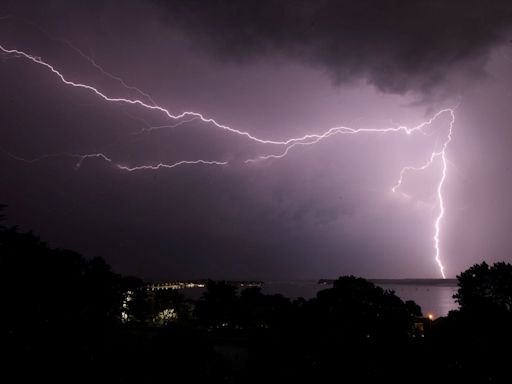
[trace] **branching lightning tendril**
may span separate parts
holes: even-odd
[[[125,88],[129,90],[137,92],[140,95],[146,98],[150,102],[154,105],[158,104],[153,100],[151,96],[145,92],[134,86],[129,85],[121,78],[108,72],[101,66],[91,57],[87,55],[81,50],[75,46],[68,40],[62,39],[58,39],[63,42],[67,45],[73,50],[80,56],[91,64],[95,68],[104,75],[118,82]]]
[[[177,114],[173,114],[167,109],[155,103],[149,95],[132,86],[128,86],[122,79],[107,72],[93,60],[79,50],[68,43],[69,45],[103,74],[118,81],[127,89],[134,90],[151,102],[151,105],[139,99],[109,96],[93,86],[69,80],[56,68],[39,57],[31,55],[21,50],[6,48],[0,44],[0,51],[10,57],[26,59],[45,68],[51,72],[63,83],[69,86],[86,90],[108,102],[119,103],[138,106],[151,111],[162,113],[177,123],[166,125],[144,128],[138,134],[158,129],[171,128],[196,120],[202,121],[226,132],[242,136],[256,143],[282,147],[281,151],[277,153],[265,154],[243,161],[249,163],[273,159],[280,159],[288,155],[294,148],[316,144],[321,141],[338,134],[391,133],[402,133],[411,134],[419,132],[425,134],[425,130],[437,119],[442,115],[449,115],[450,119],[448,133],[440,149],[434,151],[426,162],[418,166],[406,166],[400,172],[398,181],[392,188],[392,192],[397,192],[400,188],[407,173],[425,170],[437,161],[441,162],[441,173],[436,190],[439,211],[434,222],[434,233],[433,240],[435,253],[434,257],[443,278],[446,277],[440,254],[440,231],[441,223],[445,213],[445,205],[443,195],[443,189],[447,175],[447,165],[446,150],[452,139],[453,128],[455,121],[455,111],[450,107],[439,111],[428,120],[412,128],[402,126],[379,129],[372,129],[366,128],[356,129],[343,126],[333,127],[322,133],[307,134],[300,137],[283,140],[274,140],[258,138],[250,133],[224,125],[197,112],[188,111]],[[194,160],[183,160],[172,163],[161,163],[150,165],[127,166],[115,163],[112,159],[103,153],[77,154],[64,152],[55,154],[44,155],[34,159],[27,160],[6,152],[10,156],[15,159],[31,163],[39,161],[52,157],[65,156],[79,159],[75,166],[80,167],[85,160],[91,158],[98,158],[110,163],[119,169],[130,172],[145,170],[156,170],[164,168],[173,168],[186,165],[203,165],[224,166],[229,165],[230,161],[221,161],[200,159]]]

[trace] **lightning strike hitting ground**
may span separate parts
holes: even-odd
[[[405,176],[409,172],[425,170],[437,161],[441,161],[442,171],[436,190],[439,212],[434,222],[434,233],[433,240],[435,253],[434,258],[444,279],[446,277],[441,259],[440,242],[440,231],[441,223],[445,213],[445,206],[442,192],[447,175],[447,167],[446,150],[452,139],[453,128],[455,121],[455,114],[454,109],[448,108],[440,110],[428,120],[412,128],[402,126],[379,129],[356,129],[343,126],[333,127],[320,134],[307,134],[300,137],[283,140],[273,140],[259,138],[248,132],[240,130],[218,123],[214,119],[205,117],[201,113],[188,111],[174,115],[167,109],[154,103],[150,96],[134,87],[129,86],[121,79],[104,71],[100,66],[80,51],[71,46],[77,52],[105,75],[118,81],[128,89],[136,90],[153,103],[148,105],[143,100],[108,96],[93,86],[68,80],[63,74],[41,58],[16,49],[8,49],[0,44],[0,51],[10,57],[26,59],[47,69],[59,78],[61,82],[69,86],[86,90],[109,102],[133,105],[164,114],[169,118],[178,122],[174,124],[145,128],[135,134],[140,134],[154,130],[175,127],[195,120],[199,120],[230,133],[237,134],[257,143],[283,147],[282,152],[262,155],[244,161],[244,163],[252,163],[272,159],[280,159],[288,155],[293,148],[301,146],[312,145],[337,134],[394,133],[404,133],[408,134],[419,133],[426,134],[425,129],[432,125],[432,123],[442,115],[448,114],[450,118],[448,133],[439,150],[433,152],[425,163],[419,166],[406,166],[400,172],[398,181],[392,188],[393,192],[399,191]],[[10,156],[15,159],[31,163],[39,161],[52,157],[65,156],[78,159],[76,167],[80,167],[85,160],[91,158],[99,158],[114,165],[118,169],[130,172],[145,170],[156,170],[166,168],[173,168],[185,165],[207,165],[224,166],[229,165],[230,161],[221,161],[200,159],[194,160],[183,160],[172,163],[160,163],[153,165],[128,166],[119,164],[103,153],[82,154],[62,153],[45,155],[29,160],[21,158],[5,151]]]

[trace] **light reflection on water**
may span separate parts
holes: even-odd
[[[413,300],[421,307],[424,315],[431,313],[436,317],[442,316],[446,316],[450,310],[454,310],[458,308],[452,296],[456,293],[457,287],[453,286],[425,285],[411,285],[388,283],[377,284],[387,290],[392,290],[403,300]],[[262,288],[262,293],[269,294],[274,294],[279,293],[292,299],[299,297],[307,299],[315,297],[317,292],[323,289],[330,288],[330,285],[325,285],[319,284],[315,281],[283,281],[265,282]]]
[[[380,284],[381,288],[394,290],[396,295],[400,297],[403,300],[413,300],[421,307],[424,315],[432,313],[434,317],[446,316],[450,310],[454,310],[458,308],[458,304],[454,301],[453,296],[457,292],[457,287],[445,286],[424,286],[402,285],[390,285]]]
[[[422,311],[425,316],[430,312],[435,317],[446,316],[450,310],[456,310],[458,306],[452,297],[456,292],[457,286],[424,285],[384,283],[377,284],[387,290],[392,290],[403,300],[413,300],[421,307]],[[295,299],[301,297],[308,299],[315,297],[318,291],[325,289],[330,288],[330,285],[318,284],[318,281],[269,281],[263,283],[262,293],[267,294],[280,294],[291,299]],[[200,297],[205,290],[204,288],[189,288],[182,291],[186,297],[196,300]]]

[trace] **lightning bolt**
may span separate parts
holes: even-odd
[[[154,105],[157,104],[150,95],[136,87],[128,84],[121,78],[107,71],[100,65],[91,57],[85,54],[82,50],[75,46],[68,40],[62,39],[57,39],[63,42],[73,50],[80,56],[87,61],[102,74],[121,84],[124,88],[133,91],[146,98],[150,102]]]
[[[333,127],[320,134],[306,134],[300,137],[283,140],[275,140],[259,138],[246,131],[239,130],[220,123],[197,112],[187,111],[177,114],[173,114],[167,109],[155,103],[151,97],[137,88],[127,85],[122,79],[107,72],[93,60],[74,47],[70,46],[102,73],[107,76],[120,82],[125,88],[137,91],[153,104],[147,104],[144,100],[110,96],[90,85],[69,80],[56,68],[39,57],[17,49],[9,49],[0,44],[0,51],[10,57],[25,59],[45,68],[55,75],[65,85],[86,90],[108,102],[133,105],[164,114],[169,118],[178,122],[174,124],[143,128],[138,134],[164,128],[173,128],[193,121],[198,120],[230,133],[242,136],[256,143],[283,147],[282,152],[261,155],[254,158],[246,159],[243,163],[253,163],[273,159],[281,159],[288,155],[294,148],[316,144],[323,140],[339,134],[375,134],[404,133],[408,135],[419,132],[426,135],[426,130],[439,117],[446,114],[450,116],[449,128],[448,133],[439,150],[433,152],[424,164],[417,166],[405,166],[400,172],[398,181],[392,188],[393,193],[399,190],[407,173],[427,169],[440,158],[442,170],[436,190],[439,212],[434,222],[434,233],[433,240],[435,253],[434,258],[444,279],[446,277],[441,259],[440,242],[441,223],[445,213],[445,205],[442,192],[447,176],[447,166],[446,151],[449,144],[452,140],[453,127],[455,122],[455,108],[447,108],[440,110],[429,119],[412,128],[401,126],[379,129],[362,128],[358,129],[342,126]],[[119,164],[103,153],[81,154],[65,153],[45,155],[29,160],[8,153],[12,158],[31,163],[51,157],[64,156],[78,159],[76,167],[80,167],[85,160],[91,158],[98,158],[112,164],[119,169],[130,172],[145,170],[156,170],[166,168],[173,168],[186,165],[201,165],[224,166],[229,165],[229,161],[206,160],[202,159],[194,160],[183,160],[172,163],[160,163],[153,165],[128,166]]]
[[[435,253],[434,257],[443,278],[447,278],[444,272],[445,268],[442,263],[440,255],[440,231],[441,223],[445,213],[445,205],[443,197],[442,190],[446,180],[447,174],[447,166],[448,162],[446,156],[446,150],[453,137],[453,129],[455,122],[455,113],[454,109],[446,109],[445,111],[450,114],[448,133],[445,140],[442,144],[440,150],[433,152],[427,162],[419,166],[407,166],[402,169],[397,183],[392,187],[392,191],[395,192],[401,187],[406,173],[413,171],[423,171],[430,167],[436,160],[440,159],[442,171],[436,190],[439,212],[434,223],[434,229],[435,229],[433,238]]]
[[[164,114],[168,117],[174,120],[179,120],[185,117],[195,117],[205,123],[212,124],[216,127],[229,132],[243,136],[261,144],[287,145],[294,142],[307,139],[309,135],[306,135],[302,138],[290,139],[286,141],[266,140],[257,138],[248,132],[243,131],[218,123],[212,118],[208,118],[197,112],[186,111],[176,115],[172,114],[168,109],[158,105],[148,104],[139,99],[134,99],[119,97],[111,97],[103,93],[93,86],[68,80],[64,75],[53,66],[43,60],[39,57],[31,55],[23,51],[15,49],[8,49],[0,44],[0,51],[9,55],[13,55],[17,58],[24,58],[46,68],[54,74],[65,84],[73,87],[87,90],[98,96],[104,100],[109,102],[120,103],[139,106],[146,109],[160,112]]]

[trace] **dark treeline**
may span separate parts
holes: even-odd
[[[51,248],[31,233],[23,233],[15,228],[0,227],[0,301],[2,310],[0,336],[2,353],[0,375],[1,382],[77,383],[84,382],[137,383],[159,383],[179,380],[236,383],[335,380],[339,382],[510,382],[510,347],[512,340],[512,265],[503,263],[475,265],[458,276],[458,292],[456,296],[461,308],[445,317],[431,321],[423,317],[420,308],[413,302],[404,302],[392,292],[384,290],[361,278],[346,275],[334,281],[332,287],[319,292],[315,298],[291,300],[280,295],[263,295],[257,286],[241,290],[225,282],[208,281],[205,293],[195,302],[184,298],[178,290],[149,290],[142,280],[116,275],[102,259],[86,259],[74,252]]]

